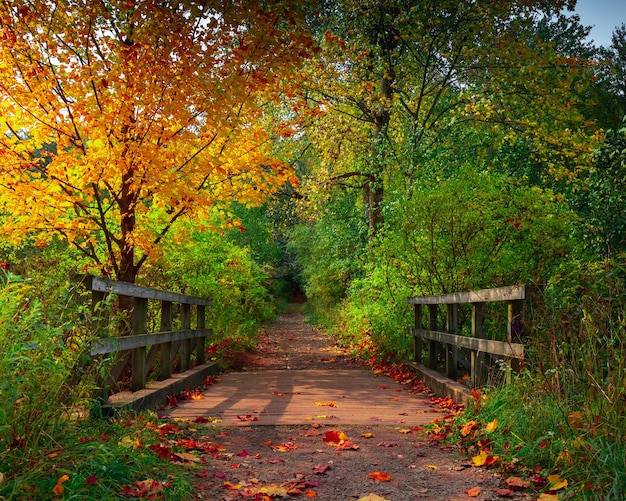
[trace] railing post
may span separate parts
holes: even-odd
[[[452,344],[446,344],[446,376],[451,379],[456,380],[457,376],[457,346]],[[447,304],[447,316],[446,329],[448,333],[457,334],[458,330],[458,304]]]
[[[524,303],[524,300],[517,300],[508,302],[508,312],[507,335],[507,342],[511,343],[516,342],[521,342],[522,332],[522,322],[521,322]],[[511,383],[511,373],[513,369],[519,370],[519,360],[506,359],[507,372],[506,377],[506,383]]]
[[[413,338],[414,343],[413,348],[413,361],[418,363],[422,363],[423,341],[421,337],[414,335]],[[423,329],[422,319],[422,315],[423,309],[421,304],[414,304],[414,329]]]
[[[132,374],[131,391],[136,391],[145,388],[147,374],[146,363],[146,346],[132,349]],[[132,329],[132,335],[138,335],[147,333],[147,318],[148,300],[144,298],[138,298],[133,298]]]
[[[204,364],[206,360],[205,353],[205,337],[199,337],[196,342],[196,364],[199,365]],[[202,330],[206,328],[206,309],[204,305],[198,305],[196,309],[197,319],[196,323],[196,327],[198,330]]]
[[[471,351],[471,381],[472,387],[480,387],[485,383],[487,375],[485,361],[485,354],[478,351]],[[471,337],[484,338],[484,320],[486,307],[486,303],[474,303],[472,306],[472,320]]]
[[[438,343],[433,340],[429,340],[429,360],[428,365],[430,369],[437,370],[437,351]],[[437,304],[428,304],[429,316],[429,330],[433,331],[437,331]]]
[[[180,372],[184,372],[190,368],[191,346],[191,339],[183,339],[181,343],[180,370]],[[190,329],[191,321],[191,304],[181,304],[181,330],[185,331]]]
[[[157,380],[165,380],[171,377],[172,373],[172,357],[171,355],[172,345],[171,341],[160,345],[160,372]],[[172,318],[172,303],[169,301],[161,301],[161,313],[160,332],[171,332],[173,323]]]

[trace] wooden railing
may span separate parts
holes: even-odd
[[[520,342],[523,335],[523,313],[528,294],[528,285],[515,286],[440,295],[407,298],[407,304],[414,304],[414,327],[408,329],[409,334],[414,335],[414,362],[423,363],[423,353],[426,349],[428,353],[427,366],[435,371],[438,367],[438,360],[445,360],[445,376],[456,381],[460,360],[459,347],[470,352],[470,361],[464,360],[464,364],[469,370],[470,383],[473,388],[483,386],[487,381],[488,371],[487,354],[501,357],[506,367],[506,380],[510,379],[512,360],[523,360],[525,355],[524,346]],[[508,320],[503,341],[488,339],[484,328],[487,302],[505,302],[508,306]],[[469,336],[459,334],[459,306],[463,304],[471,305],[471,330]],[[439,309],[441,305],[445,306],[445,329],[439,330],[438,323]],[[428,328],[424,328],[423,323],[424,318],[423,311],[425,305],[428,309]]]
[[[206,328],[206,307],[212,304],[209,300],[136,285],[89,276],[82,279],[87,289],[92,291],[92,299],[94,306],[103,301],[106,295],[111,293],[132,298],[131,335],[119,337],[102,337],[92,342],[90,354],[94,356],[116,353],[120,354],[121,363],[118,367],[127,365],[129,353],[131,358],[131,391],[137,391],[145,388],[148,371],[160,353],[158,379],[163,382],[172,376],[174,360],[178,354],[180,359],[178,370],[182,373],[190,369],[193,351],[195,351],[195,365],[205,364],[205,339],[213,334],[211,330]],[[157,332],[148,333],[148,305],[150,300],[159,302],[160,308],[160,326]],[[180,329],[173,331],[173,304],[180,304]],[[108,385],[115,383],[116,376],[112,376],[107,383],[103,383],[103,398],[108,398]],[[194,329],[192,326],[192,306],[195,306],[196,320]]]

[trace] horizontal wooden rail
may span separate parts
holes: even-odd
[[[471,350],[484,352],[509,358],[524,359],[524,348],[523,344],[515,343],[511,343],[486,339],[476,338],[435,331],[431,331],[423,329],[418,329],[410,328],[409,333],[427,340],[432,340],[442,343],[454,345]]]
[[[206,328],[205,307],[213,305],[210,300],[137,285],[90,276],[84,276],[80,279],[91,292],[94,310],[100,313],[95,317],[99,325],[98,330],[106,330],[107,318],[100,318],[103,314],[102,310],[96,310],[95,306],[104,299],[105,295],[110,294],[132,298],[132,313],[128,319],[130,326],[129,335],[104,336],[91,342],[90,356],[117,354],[118,363],[111,369],[111,374],[102,384],[102,399],[107,400],[110,386],[116,383],[130,359],[131,365],[131,389],[134,393],[146,387],[148,371],[160,353],[160,369],[157,376],[160,381],[165,381],[172,377],[174,361],[179,354],[179,370],[182,374],[191,368],[193,351],[195,351],[195,364],[200,365],[205,364],[205,339],[212,335],[212,331]],[[160,325],[157,332],[148,332],[147,322],[149,301],[157,301],[160,307]],[[180,330],[173,330],[173,304],[180,304]],[[192,305],[196,314],[196,326],[192,329]]]
[[[209,336],[213,332],[209,329],[201,330],[185,330],[155,333],[151,334],[135,335],[111,338],[102,338],[92,342],[90,355],[94,356],[123,351],[155,345],[185,340],[186,339],[195,339]]]
[[[406,302],[409,304],[433,305],[438,304],[465,304],[504,301],[522,300],[526,299],[526,285],[517,285],[498,288],[464,292],[452,293],[442,295],[409,297]]]
[[[506,381],[510,380],[510,370],[513,366],[512,360],[523,360],[525,355],[524,345],[519,342],[523,336],[523,317],[524,307],[534,287],[523,285],[512,286],[430,296],[407,297],[407,303],[414,305],[414,326],[406,330],[414,338],[414,349],[413,360],[418,364],[422,363],[423,349],[427,348],[428,358],[426,364],[433,371],[437,370],[440,360],[445,360],[445,374],[449,379],[456,380],[459,363],[470,370],[470,382],[473,387],[480,386],[486,383],[489,369],[495,361],[488,356],[503,357],[507,370],[505,375]],[[484,328],[486,315],[487,303],[503,302],[507,305],[508,321],[505,340],[488,339]],[[459,335],[459,306],[463,304],[471,305],[471,335]],[[445,329],[438,328],[440,305],[446,305]],[[464,359],[458,349],[469,350],[470,361]],[[424,307],[427,307],[427,329],[423,326]]]
[[[138,298],[165,301],[184,304],[208,306],[212,306],[212,301],[192,296],[185,295],[137,285],[124,282],[114,281],[88,275],[85,279],[86,288],[93,291],[105,293],[111,293]]]

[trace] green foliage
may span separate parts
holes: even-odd
[[[399,200],[392,206],[388,216],[389,230],[381,243],[379,252],[387,267],[396,267],[404,270],[405,279],[415,294],[434,294],[507,285],[533,281],[542,282],[570,250],[571,244],[568,240],[570,229],[567,210],[548,192],[525,185],[521,180],[464,166],[455,173],[433,185],[425,185],[404,200]]]
[[[0,472],[13,472],[28,465],[29,461],[39,461],[42,449],[54,449],[56,437],[65,433],[72,424],[68,419],[86,403],[92,388],[89,378],[80,373],[81,359],[87,339],[83,332],[78,331],[71,317],[62,325],[54,309],[48,311],[45,303],[38,298],[34,286],[10,274],[5,274],[0,280],[0,350],[3,354],[0,361]],[[56,300],[64,298],[57,296]]]
[[[490,439],[491,454],[499,456],[502,465],[514,465],[517,471],[529,477],[538,472],[545,476],[557,472],[566,479],[575,499],[616,501],[624,498],[626,491],[624,430],[626,425],[626,342],[623,337],[626,327],[626,261],[610,262],[572,262],[557,273],[542,297],[535,298],[536,309],[531,320],[533,331],[528,341],[528,353],[525,372],[510,385],[491,389],[483,400],[480,396],[456,423],[454,440],[469,451],[482,439]],[[467,421],[477,420],[484,424],[497,419],[497,429],[491,434],[482,429],[464,437],[458,432]]]
[[[194,232],[190,239],[167,245],[163,256],[156,266],[149,268],[145,277],[141,277],[142,283],[155,284],[169,290],[211,299],[214,305],[207,311],[207,327],[213,329],[216,341],[227,339],[247,345],[253,344],[259,324],[270,320],[275,313],[278,300],[273,290],[268,271],[255,262],[247,249],[239,247],[216,232]]]
[[[295,227],[291,235],[289,246],[295,254],[298,268],[298,278],[318,317],[325,311],[337,305],[345,296],[352,280],[361,274],[367,235],[367,227],[363,217],[355,206],[352,194],[341,193],[329,200],[324,212],[314,221],[306,221]]]
[[[571,192],[574,204],[582,220],[581,231],[586,247],[597,256],[608,257],[624,252],[626,248],[626,183],[626,126],[616,130],[607,131],[604,142],[593,156],[593,167],[587,171],[581,183],[572,187]]]
[[[62,433],[57,433],[48,448],[41,449],[36,457],[12,470],[3,469],[5,480],[0,487],[1,499],[42,501],[51,499],[102,500],[121,500],[130,498],[124,491],[137,487],[136,482],[154,480],[162,484],[164,497],[175,501],[189,499],[193,489],[188,480],[187,470],[190,466],[185,466],[185,474],[181,474],[181,466],[172,464],[166,459],[159,457],[151,448],[160,444],[160,432],[153,416],[144,414],[133,417],[124,416],[108,421],[73,421],[64,428]],[[53,489],[63,474],[70,478],[62,484],[63,493],[55,496]],[[147,500],[151,495],[160,496],[156,491],[148,491],[142,498]]]

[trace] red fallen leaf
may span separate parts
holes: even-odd
[[[381,472],[372,472],[367,475],[371,478],[376,482],[386,482],[391,481],[391,477],[389,474]]]
[[[378,388],[382,390],[387,389],[388,387],[384,385],[380,385]]]
[[[172,482],[160,482],[152,479],[148,479],[143,481],[136,481],[133,487],[124,484],[123,488],[122,497],[131,497],[149,499],[157,499],[164,489],[172,484]]]
[[[192,420],[193,423],[208,423],[209,421],[209,419],[202,416],[199,416]]]
[[[97,477],[93,475],[91,475],[87,477],[85,481],[85,484],[89,485],[93,485],[97,484]]]
[[[90,439],[89,438],[81,437],[79,440],[80,443],[86,443],[90,441]]]
[[[313,498],[317,496],[317,495],[314,491],[310,490],[306,490],[304,493],[306,497],[311,498]]]
[[[338,444],[349,439],[346,434],[340,431],[333,430],[331,431],[326,431],[322,440],[330,445]]]
[[[284,463],[286,461],[282,459],[272,458],[274,459],[269,459],[267,462],[270,464]]]
[[[475,486],[477,487],[470,488],[465,491],[469,498],[470,497],[477,497],[479,496],[481,492],[481,488],[479,486]]]
[[[537,474],[534,475],[530,477],[530,481],[537,487],[539,487],[543,486],[547,484],[547,480],[541,476]]]
[[[230,468],[237,469],[241,467],[243,465],[240,463],[234,463],[229,465]]]
[[[159,426],[159,431],[161,435],[176,434],[180,433],[181,431],[179,427],[174,424],[170,423],[169,423],[164,424]]]
[[[336,446],[336,450],[358,450],[359,448],[360,447],[349,440],[346,440]]]
[[[499,497],[506,497],[513,498],[515,494],[511,489],[507,489],[499,488],[497,489],[492,489],[492,492],[496,493]]]
[[[202,470],[202,471],[195,473],[195,475],[194,476],[198,478],[208,478],[209,475],[207,471],[206,470]]]
[[[328,470],[332,469],[332,465],[328,464],[321,463],[317,463],[319,464],[313,468],[314,473],[317,474],[322,474],[326,472]]]
[[[163,459],[166,459],[170,461],[176,461],[177,459],[174,453],[168,448],[159,444],[155,444],[150,446],[149,445],[149,449],[153,451],[157,456]]]
[[[240,457],[245,457],[249,456],[249,453],[245,450],[240,451],[242,452],[237,453],[237,456]]]
[[[244,416],[240,416],[238,415],[236,416],[238,420],[243,421],[250,421],[255,422],[253,421],[258,421],[258,417],[254,416],[254,417],[248,414]]]
[[[222,479],[222,480],[226,479],[226,474],[223,472],[217,472],[213,473],[213,475],[214,478]]]

